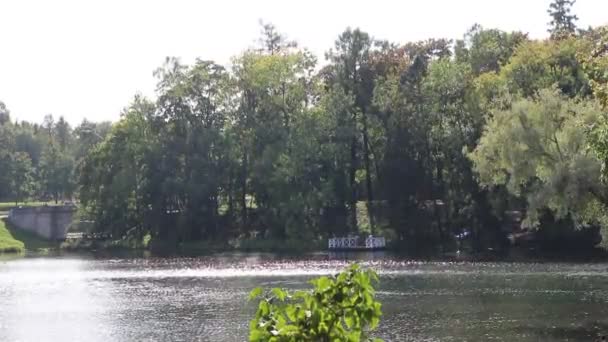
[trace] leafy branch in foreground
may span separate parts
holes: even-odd
[[[338,275],[329,277],[324,276],[310,281],[315,288],[311,291],[299,291],[291,292],[278,288],[273,289],[263,297],[264,292],[263,288],[256,288],[250,294],[250,301],[261,297],[255,317],[250,324],[250,341],[254,342],[269,341],[277,342],[308,341],[349,341],[354,342],[370,340],[378,342],[382,340],[369,338],[369,333],[377,328],[381,314],[381,305],[375,298],[374,282],[378,282],[377,274],[372,270],[367,269],[363,270],[358,265],[354,264]]]

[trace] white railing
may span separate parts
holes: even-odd
[[[384,248],[386,245],[384,237],[376,237],[370,236],[365,239],[365,245],[359,245],[359,236],[351,236],[349,237],[342,237],[332,238],[328,239],[328,245],[329,249],[347,249],[364,248],[368,249],[379,248]]]
[[[385,238],[383,237],[378,237],[368,236],[370,237],[366,238],[365,245],[366,248],[384,248],[386,245]]]
[[[328,247],[331,249],[352,248],[358,247],[358,243],[359,237],[343,237],[341,238],[330,238],[328,242]]]

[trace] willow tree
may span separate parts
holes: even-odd
[[[594,96],[600,103],[604,111],[597,122],[592,123],[589,127],[588,135],[590,148],[594,151],[602,162],[603,180],[606,181],[608,174],[608,26],[603,26],[589,32],[586,38],[590,43],[588,50],[579,52],[579,57],[583,63],[585,71],[588,77]]]
[[[577,101],[564,97],[554,90],[543,90],[535,98],[516,100],[510,109],[495,112],[486,127],[478,146],[470,155],[481,184],[486,187],[503,186],[511,193],[525,199],[527,203],[527,214],[524,222],[530,226],[538,226],[540,215],[546,208],[557,218],[571,218],[581,223],[593,221],[601,218],[593,215],[603,198],[603,187],[600,181],[600,164],[597,158],[587,150],[585,130],[587,125],[597,120],[601,112],[597,103],[592,101]]]

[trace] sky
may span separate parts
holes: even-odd
[[[156,81],[152,72],[162,64],[166,56],[175,56],[188,63],[199,57],[228,65],[231,57],[256,44],[260,31],[259,20],[272,23],[284,34],[315,53],[321,61],[339,34],[347,27],[359,27],[376,38],[402,43],[429,38],[459,38],[476,22],[485,27],[528,32],[533,39],[547,37],[548,7],[551,0],[302,0],[162,0],[0,0],[0,97],[15,119],[42,122],[44,115],[64,116],[71,124],[78,124],[85,118],[92,121],[117,120],[121,111],[137,93],[153,98]],[[608,0],[577,0],[573,11],[579,16],[578,27],[608,24]]]

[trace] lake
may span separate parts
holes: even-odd
[[[303,257],[284,257],[265,254],[225,254],[195,258],[98,258],[83,256],[35,257],[0,261],[0,341],[104,341],[247,341],[248,323],[256,307],[247,301],[248,292],[256,286],[270,287],[305,288],[308,280],[317,275],[337,272],[355,259],[374,268],[382,275],[377,294],[383,305],[383,318],[377,335],[388,341],[592,341],[600,334],[608,332],[608,264],[424,262],[410,261],[382,253],[357,254],[316,254]]]

